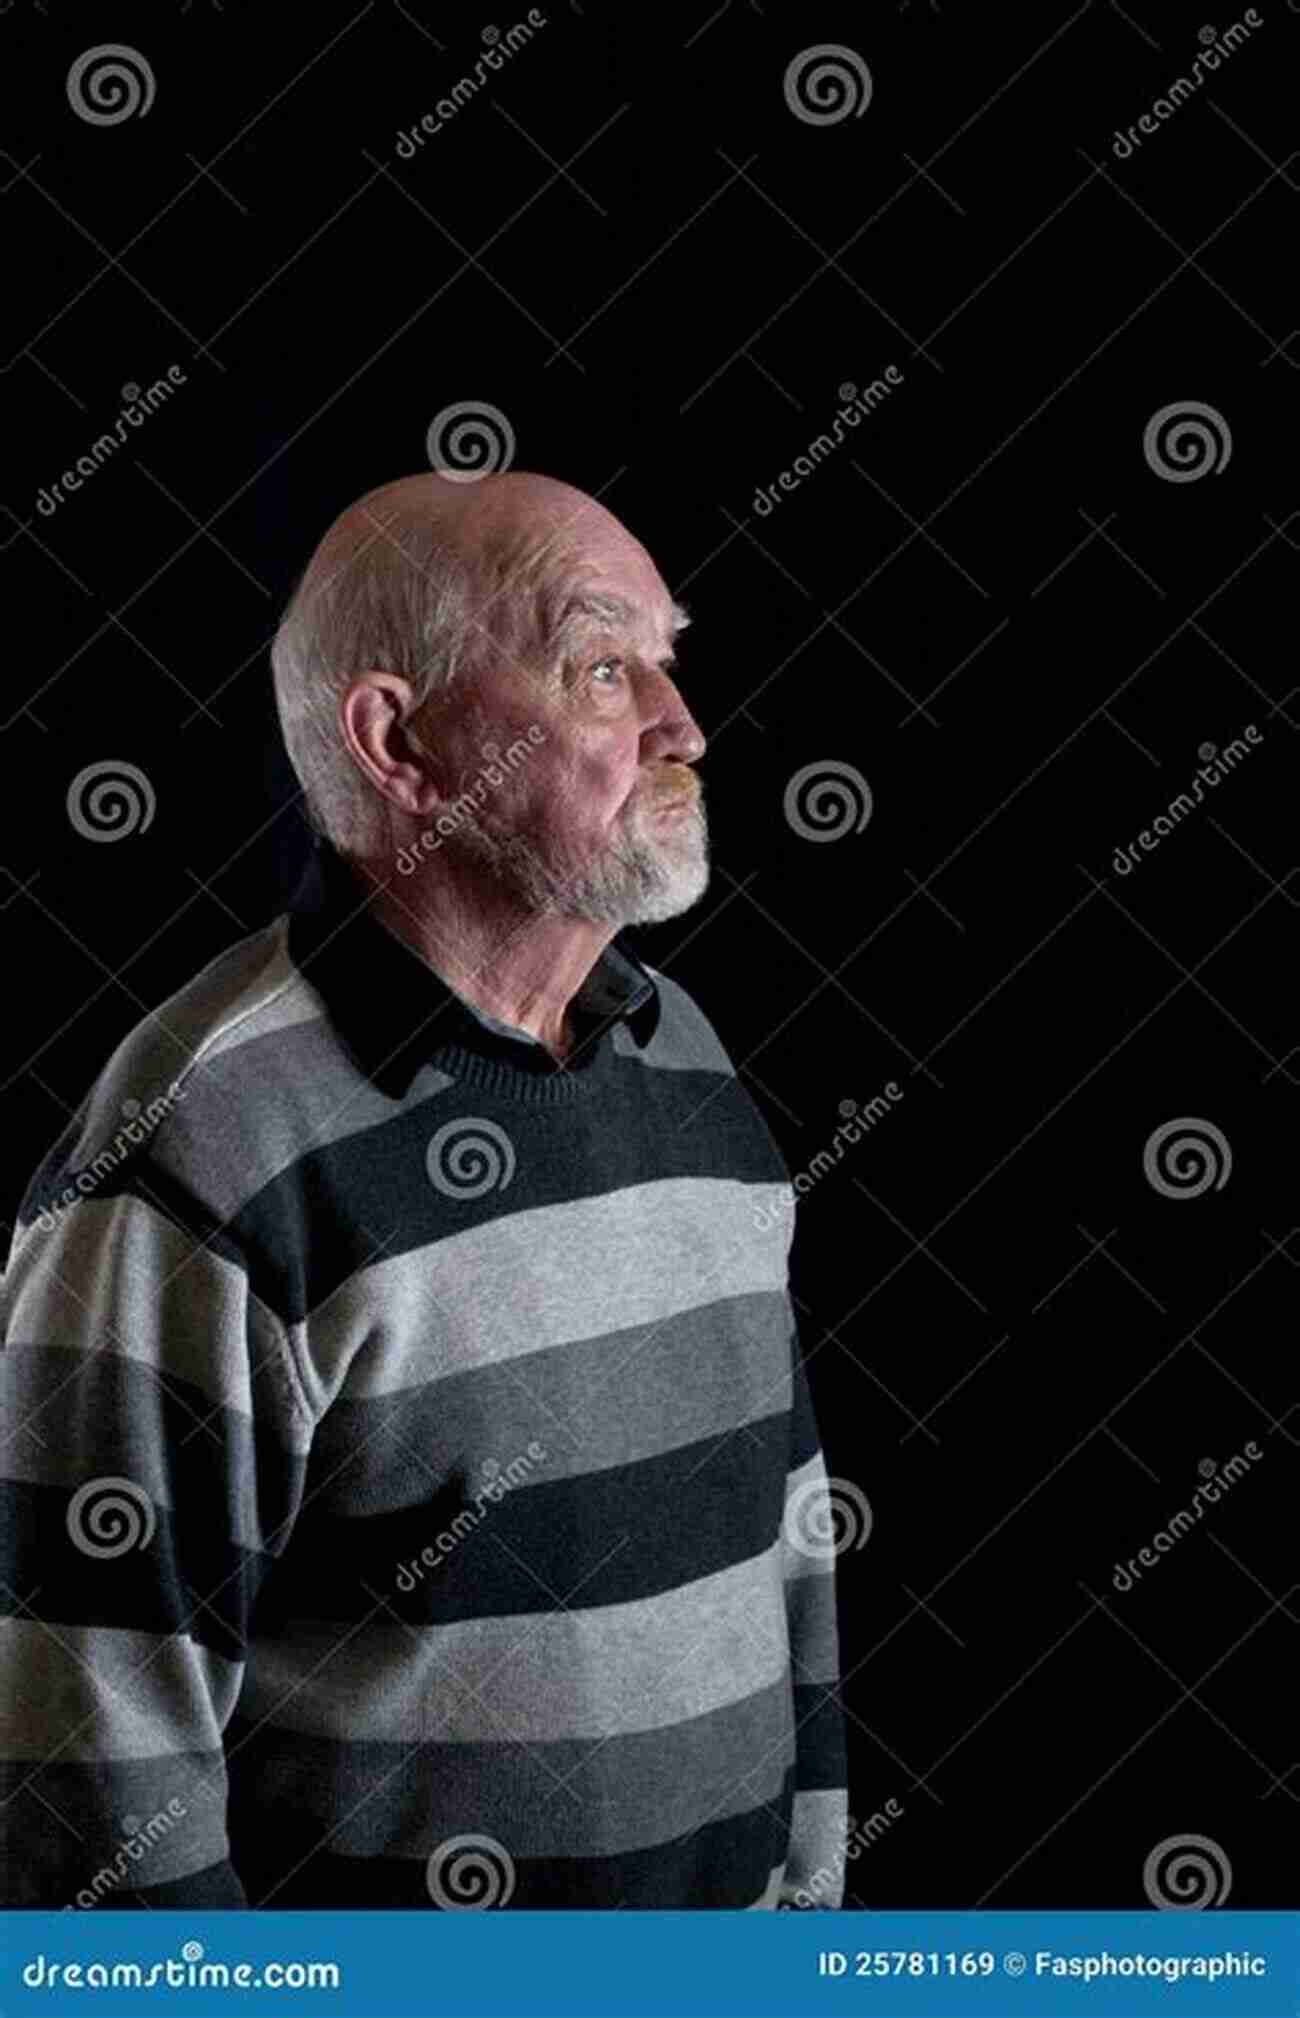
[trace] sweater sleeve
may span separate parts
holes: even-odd
[[[782,1556],[796,1728],[795,1786],[790,1844],[778,1906],[838,1908],[843,1900],[847,1817],[847,1768],[844,1719],[838,1696],[839,1660],[831,1512],[833,1507],[808,1380],[796,1334],[791,1333],[792,1391],[791,1446],[782,1536]]]
[[[108,1196],[103,1191],[19,1224],[0,1289],[0,1380],[8,1433],[0,1471],[0,1871],[0,1906],[245,1907],[246,1893],[230,1860],[224,1732],[241,1690],[252,1606],[298,1514],[312,1423],[299,1372],[281,1322],[253,1294],[237,1253],[175,1180],[151,1169]]]

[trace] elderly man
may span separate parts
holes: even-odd
[[[465,484],[430,474],[387,485],[342,514],[309,562],[273,646],[276,694],[288,751],[321,842],[290,911],[215,959],[123,1040],[26,1192],[2,1290],[8,1415],[2,1767],[9,1905],[747,1908],[841,1903],[846,1798],[827,1482],[787,1290],[790,1215],[759,1208],[789,1172],[709,1022],[685,991],[619,941],[620,928],[679,915],[707,886],[706,824],[694,769],[705,742],[674,681],[672,639],[686,621],[644,549],[603,507],[561,482],[516,471]]]

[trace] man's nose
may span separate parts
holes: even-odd
[[[644,734],[652,754],[660,759],[671,757],[686,763],[696,763],[702,756],[707,746],[706,738],[684,701],[675,683],[666,675],[661,675],[662,683],[657,689],[657,702]]]

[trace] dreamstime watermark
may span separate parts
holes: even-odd
[[[482,1503],[498,1504],[508,1492],[524,1482],[533,1466],[542,1462],[547,1454],[544,1446],[535,1439],[528,1444],[526,1453],[514,1459],[503,1469],[495,1459],[486,1459],[482,1465],[483,1482],[474,1496],[473,1508],[466,1507],[457,1512],[448,1528],[439,1532],[433,1544],[428,1544],[409,1563],[400,1566],[395,1577],[397,1588],[405,1594],[412,1592],[426,1568],[433,1569],[444,1563],[457,1547],[486,1518]]]
[[[426,432],[426,450],[431,467],[447,480],[468,483],[509,468],[513,460],[516,446],[514,431],[507,417],[499,408],[487,401],[461,401],[440,410]]]
[[[66,1961],[47,1956],[41,1950],[22,1966],[22,1980],[25,1987],[61,1991],[67,1989],[155,1990],[159,1987],[211,1991],[221,1989],[341,1989],[341,1971],[338,1962],[260,1959],[258,1963],[205,1960],[204,1944],[191,1938],[182,1944],[179,1955],[146,1960]],[[201,2008],[212,2008],[209,1998]],[[120,2001],[111,2008],[122,2010]]]
[[[450,809],[438,815],[434,828],[426,830],[411,845],[400,850],[396,859],[397,872],[407,877],[415,872],[423,856],[434,853],[446,839],[468,824],[486,801],[489,791],[497,788],[548,738],[539,724],[532,724],[523,736],[514,738],[502,756],[497,743],[487,742],[480,745],[484,761],[471,785],[464,788],[450,804]]]
[[[513,1179],[517,1160],[511,1139],[501,1125],[481,1116],[460,1116],[442,1125],[431,1139],[426,1152],[426,1167],[431,1183],[441,1194],[456,1200],[473,1200],[493,1190],[505,1190]]]
[[[1224,1905],[1231,1889],[1232,1868],[1224,1849],[1210,1838],[1197,1834],[1184,1834],[1163,1839],[1148,1855],[1143,1868],[1143,1891],[1154,1906],[1162,1910],[1200,1910]]]
[[[156,90],[155,76],[148,61],[139,51],[128,45],[106,44],[87,49],[73,62],[66,77],[66,93],[72,109],[80,119],[95,126],[112,126],[136,116],[146,117],[153,103]]]
[[[144,388],[130,381],[121,388],[121,396],[124,403],[113,432],[106,432],[97,438],[89,452],[78,457],[73,469],[66,469],[50,486],[42,487],[36,497],[37,510],[44,516],[53,516],[65,498],[61,493],[73,494],[81,489],[82,480],[97,474],[104,461],[114,456],[127,439],[125,428],[138,429],[171,395],[177,387],[188,382],[183,369],[173,364],[165,376]]]
[[[516,1887],[516,1870],[510,1853],[498,1839],[485,1834],[465,1834],[446,1839],[430,1854],[426,1866],[426,1884],[432,1901],[443,1910],[481,1910],[506,1905]]]
[[[836,841],[865,829],[873,808],[873,794],[864,776],[855,766],[839,759],[817,760],[802,767],[788,782],[782,802],[786,821],[798,838],[818,842]]]
[[[838,389],[842,405],[836,414],[832,433],[820,433],[809,445],[807,451],[799,454],[789,469],[783,470],[773,482],[756,490],[750,504],[755,516],[767,516],[781,501],[778,491],[793,491],[845,439],[844,429],[857,427],[864,416],[875,410],[903,380],[903,372],[892,362],[860,392],[850,381],[843,384]]]
[[[156,809],[156,794],[145,772],[125,760],[99,760],[82,769],[71,782],[66,797],[66,808],[71,824],[81,838],[97,842],[114,842],[148,830]]]
[[[1112,867],[1118,875],[1127,875],[1140,864],[1139,845],[1144,852],[1151,853],[1205,799],[1205,787],[1216,787],[1262,739],[1262,733],[1250,722],[1243,731],[1243,739],[1233,738],[1221,752],[1213,742],[1202,743],[1196,752],[1203,761],[1193,782],[1194,797],[1184,792],[1171,801],[1167,813],[1156,816],[1150,827],[1140,831],[1136,842],[1117,846],[1112,857]]]
[[[782,1533],[786,1547],[810,1560],[824,1563],[847,1551],[863,1548],[873,1528],[873,1513],[865,1492],[853,1480],[819,1475],[814,1476],[788,1496],[783,1513]]]
[[[407,130],[399,130],[395,151],[400,159],[412,160],[427,136],[437,133],[454,120],[459,113],[523,47],[527,46],[536,30],[547,24],[547,19],[535,5],[529,11],[525,22],[516,24],[504,32],[492,25],[485,26],[480,37],[488,47],[475,63],[473,76],[461,76],[447,94],[440,98],[433,109]]]
[[[83,1483],[74,1494],[64,1515],[67,1532],[77,1550],[97,1560],[110,1560],[148,1547],[157,1526],[154,1505],[145,1489],[129,1477],[106,1474]]]
[[[123,1842],[114,1859],[115,1867],[103,1866],[95,1874],[90,1885],[79,1890],[74,1901],[64,1906],[63,1910],[93,1909],[104,1895],[120,1883],[128,1868],[126,1860],[140,1862],[159,1837],[168,1835],[177,1821],[189,1812],[183,1801],[174,1796],[167,1804],[167,1809],[158,1811],[146,1823],[132,1813],[122,1817]]]
[[[1201,401],[1183,400],[1167,404],[1150,417],[1143,432],[1143,454],[1148,467],[1163,481],[1181,484],[1199,481],[1207,475],[1220,475],[1232,456],[1232,437],[1229,425],[1221,411]]]
[[[1224,1187],[1232,1169],[1232,1153],[1226,1137],[1214,1123],[1195,1117],[1180,1117],[1161,1124],[1150,1135],[1143,1147],[1143,1169],[1148,1181],[1161,1196],[1175,1200],[1187,1200]]]
[[[831,1148],[820,1150],[811,1160],[806,1170],[799,1171],[789,1184],[775,1187],[769,1202],[754,1201],[752,1216],[757,1231],[768,1231],[795,1210],[796,1199],[812,1190],[815,1184],[842,1160],[846,1144],[855,1146],[904,1096],[903,1091],[893,1079],[886,1082],[882,1093],[872,1097],[862,1109],[851,1097],[839,1102],[839,1112],[843,1118],[832,1139]]]
[[[1116,1561],[1111,1581],[1116,1592],[1128,1593],[1140,1579],[1144,1569],[1155,1568],[1161,1555],[1166,1554],[1203,1519],[1205,1508],[1202,1497],[1208,1505],[1217,1504],[1227,1490],[1250,1471],[1251,1466],[1264,1455],[1253,1438],[1244,1445],[1244,1454],[1235,1454],[1221,1468],[1215,1459],[1201,1459],[1198,1469],[1205,1483],[1195,1489],[1192,1496],[1193,1511],[1181,1509],[1154,1535],[1152,1543],[1139,1548],[1138,1555],[1124,1563]]]
[[[1175,111],[1198,91],[1206,80],[1201,75],[1202,64],[1211,73],[1236,52],[1263,23],[1263,18],[1253,6],[1246,9],[1242,21],[1233,23],[1220,37],[1212,26],[1203,26],[1198,32],[1201,51],[1191,65],[1192,77],[1178,76],[1162,96],[1154,99],[1152,112],[1141,114],[1136,124],[1123,131],[1116,128],[1111,152],[1120,160],[1127,160],[1142,143],[1139,134],[1149,136],[1159,131],[1159,123],[1172,117]]]
[[[840,44],[819,44],[801,51],[789,62],[782,81],[787,108],[802,122],[821,127],[864,115],[873,93],[873,80],[865,60],[855,50]]]
[[[821,1866],[809,1874],[806,1884],[796,1889],[788,1903],[799,1909],[817,1906],[825,1893],[836,1887],[847,1862],[855,1861],[865,1849],[871,1847],[905,1812],[901,1803],[891,1796],[880,1811],[876,1811],[857,1824],[851,1814],[847,1818],[848,1833],[843,1851],[837,1852],[829,1866]]]
[[[165,1094],[156,1097],[145,1106],[131,1097],[123,1102],[119,1111],[126,1117],[125,1124],[119,1127],[111,1143],[100,1149],[84,1169],[78,1171],[76,1179],[37,1213],[31,1225],[46,1233],[54,1231],[61,1215],[72,1206],[88,1196],[126,1160],[134,1149],[139,1147],[185,1094],[188,1088],[173,1079]]]

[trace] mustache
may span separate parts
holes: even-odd
[[[702,801],[702,788],[696,774],[688,767],[678,764],[669,764],[659,768],[657,783],[647,784],[642,795],[645,802],[654,807],[683,803],[698,804]]]

